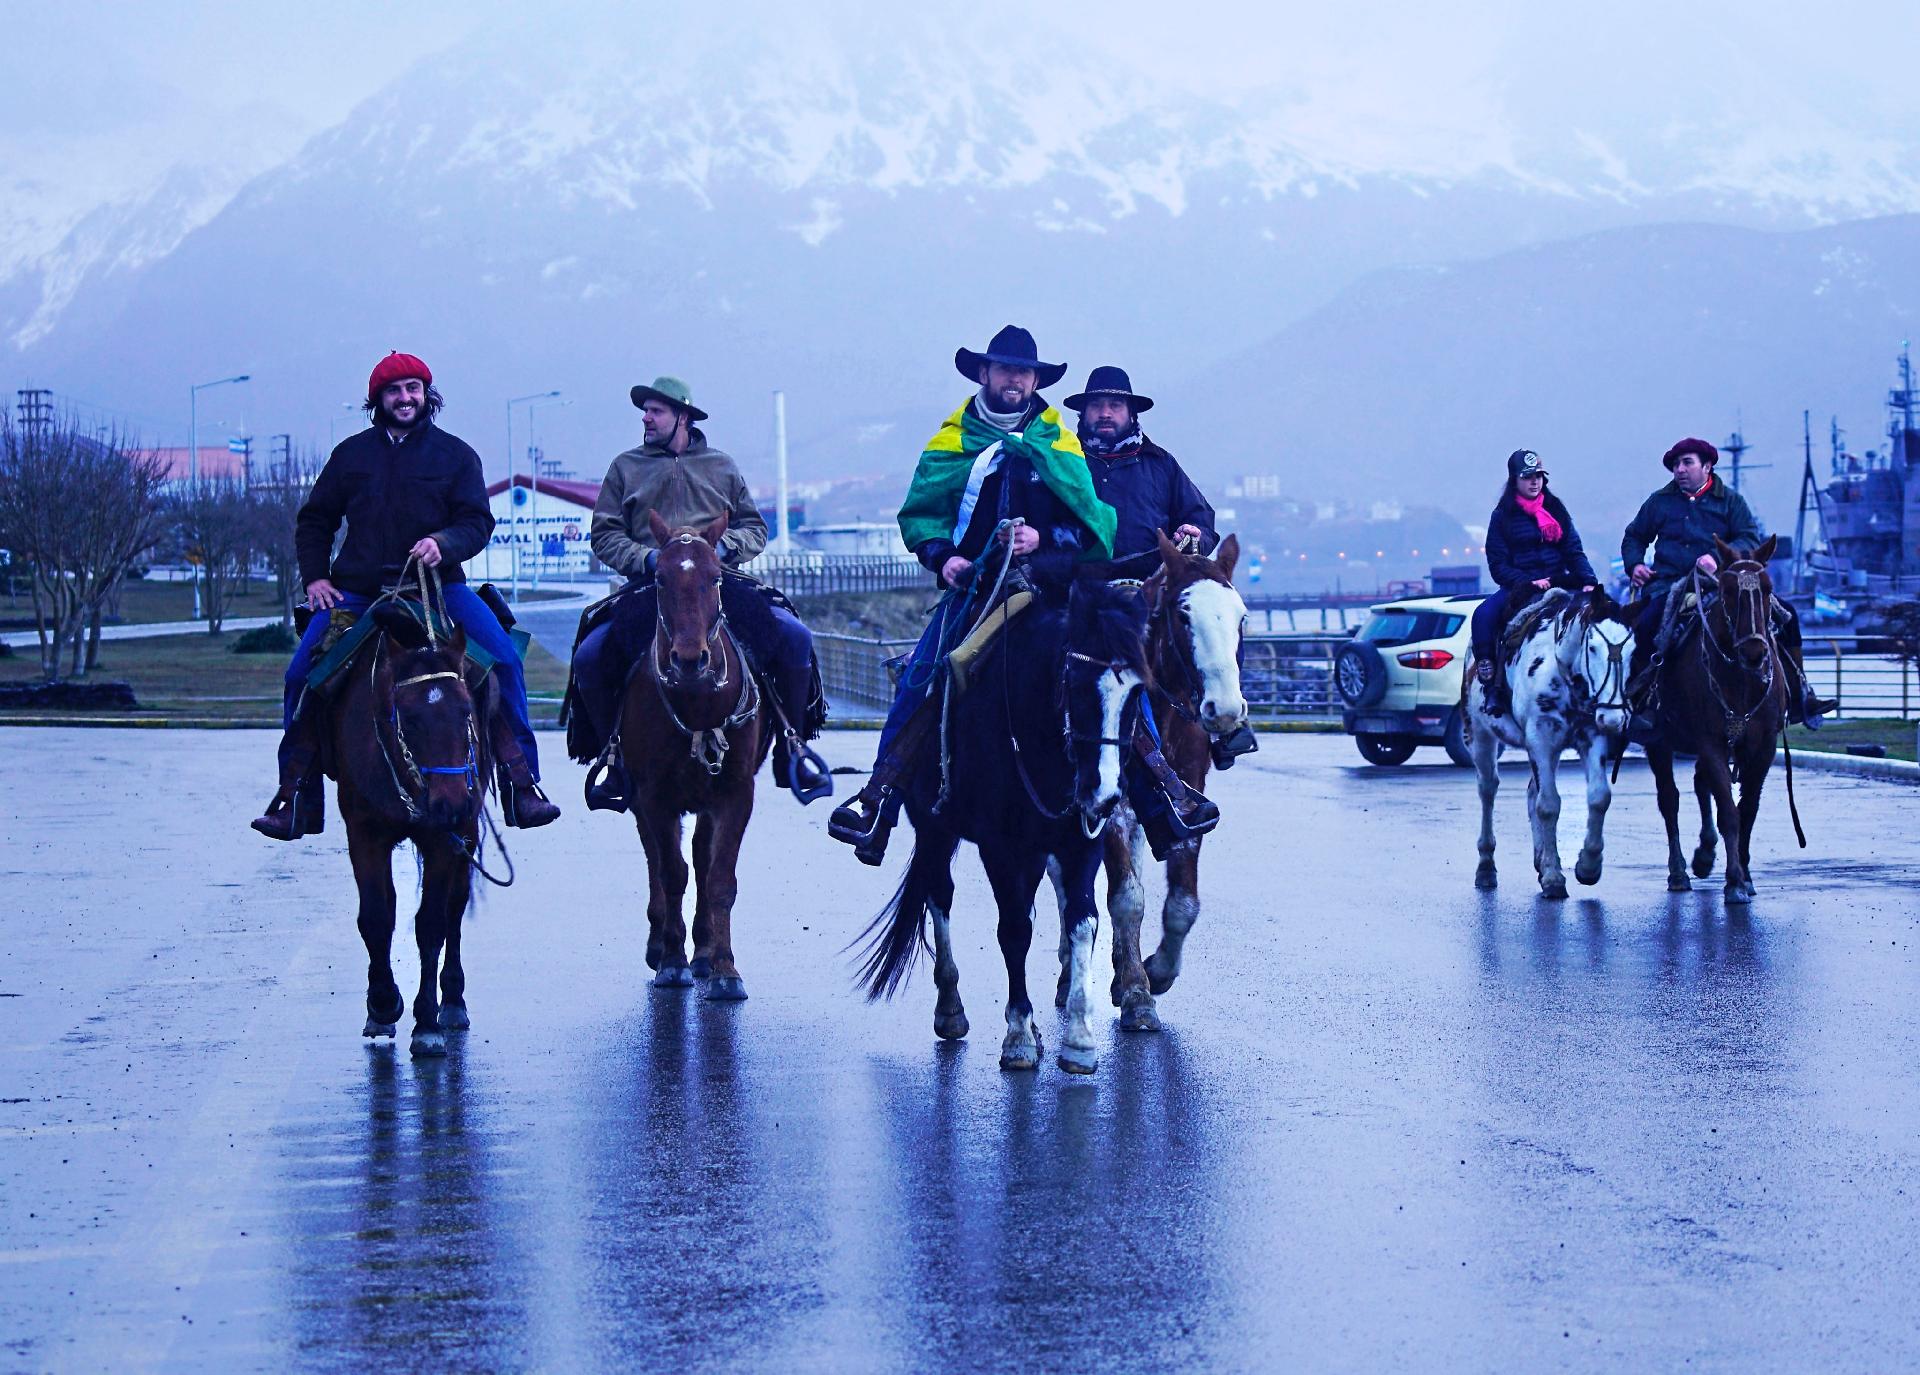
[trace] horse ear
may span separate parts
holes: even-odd
[[[1778,539],[1777,534],[1768,536],[1753,552],[1751,558],[1764,566],[1771,561],[1776,551]]]
[[[1184,563],[1184,556],[1163,530],[1156,529],[1156,538],[1163,565],[1170,574],[1177,571]]]
[[[1225,576],[1231,581],[1240,552],[1237,533],[1230,533],[1215,550],[1213,557],[1214,561]]]
[[[1716,534],[1713,538],[1718,564],[1723,568],[1730,564],[1739,560],[1739,555],[1734,549]]]
[[[467,644],[467,636],[463,627],[456,626],[453,635],[447,640],[447,647],[453,656],[456,663],[464,660]]]
[[[672,536],[672,531],[656,510],[650,508],[647,513],[647,525],[658,546],[663,548],[670,540]]]
[[[711,546],[717,549],[728,528],[729,522],[729,513],[723,510],[719,517],[708,524],[702,534],[702,538]]]

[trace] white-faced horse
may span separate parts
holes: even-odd
[[[1567,898],[1556,835],[1561,802],[1555,778],[1562,750],[1572,747],[1584,757],[1587,782],[1588,822],[1586,838],[1576,862],[1575,876],[1583,885],[1597,882],[1602,871],[1604,818],[1612,797],[1607,765],[1615,741],[1626,730],[1627,714],[1625,693],[1631,629],[1621,618],[1621,608],[1603,592],[1581,593],[1555,588],[1521,611],[1506,640],[1519,637],[1512,659],[1497,670],[1509,676],[1511,711],[1497,715],[1488,713],[1488,691],[1469,670],[1464,702],[1482,809],[1476,887],[1489,890],[1497,886],[1493,809],[1499,784],[1497,762],[1503,747],[1523,748],[1532,767],[1528,793],[1536,870],[1544,897]]]
[[[1162,565],[1144,585],[1150,614],[1147,655],[1151,678],[1151,703],[1166,759],[1188,786],[1203,790],[1212,762],[1210,737],[1228,735],[1246,723],[1248,711],[1241,684],[1239,656],[1248,609],[1231,582],[1239,551],[1237,536],[1229,534],[1210,557],[1184,552],[1162,533],[1159,540]],[[1106,831],[1104,856],[1114,975],[1109,992],[1124,1031],[1159,1031],[1155,995],[1167,993],[1180,973],[1184,944],[1199,915],[1198,864],[1201,837],[1178,846],[1168,855],[1160,943],[1143,961],[1141,943],[1150,852],[1142,825],[1129,807],[1120,808]],[[1055,1005],[1065,1007],[1070,927],[1064,886],[1055,872],[1055,888],[1061,904],[1060,975]]]

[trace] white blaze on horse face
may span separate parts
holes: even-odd
[[[681,561],[680,566],[682,570],[690,572],[695,569],[695,565],[694,561],[690,559]]]
[[[1248,713],[1241,685],[1238,654],[1247,607],[1238,593],[1230,586],[1204,580],[1187,587],[1181,598],[1191,638],[1194,665],[1200,677],[1202,726],[1210,732],[1223,733],[1239,727]]]
[[[1141,679],[1130,670],[1115,670],[1101,673],[1098,682],[1101,706],[1101,738],[1109,741],[1119,739],[1128,701],[1141,686]],[[1094,801],[1096,812],[1102,816],[1121,799],[1121,754],[1119,745],[1104,743],[1098,749],[1098,789]]]

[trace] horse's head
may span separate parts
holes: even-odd
[[[406,804],[434,829],[455,830],[475,821],[483,796],[478,709],[464,678],[465,633],[456,628],[451,638],[430,638],[426,628],[402,607],[385,603],[373,612],[392,652],[379,656],[375,672],[376,703],[387,706],[381,741]]]
[[[656,576],[658,603],[656,644],[665,644],[666,654],[656,653],[656,666],[670,685],[687,686],[712,678],[716,671],[715,656],[721,610],[722,563],[716,550],[729,524],[725,513],[699,531],[688,528],[672,531],[655,511],[648,511],[648,524],[659,549]]]
[[[1145,662],[1146,606],[1138,590],[1091,581],[1075,582],[1070,598],[1065,665],[1062,680],[1069,752],[1074,764],[1074,800],[1089,831],[1101,824],[1121,798],[1122,749],[1128,748],[1137,719],[1138,698],[1148,678]]]
[[[1572,651],[1575,661],[1568,666],[1572,679],[1581,686],[1601,732],[1618,736],[1627,728],[1629,714],[1626,695],[1633,631],[1623,608],[1601,589],[1572,600],[1561,643]]]
[[[1162,566],[1149,581],[1149,598],[1163,620],[1158,632],[1157,671],[1161,687],[1194,714],[1201,727],[1211,734],[1227,734],[1245,723],[1247,707],[1241,684],[1239,659],[1247,614],[1245,603],[1231,582],[1239,551],[1236,533],[1227,535],[1211,558],[1183,552],[1162,532],[1158,536]]]
[[[1715,540],[1720,611],[1732,653],[1754,668],[1762,665],[1773,651],[1771,606],[1772,588],[1767,566],[1776,549],[1777,537],[1770,536],[1745,558],[1716,535]]]

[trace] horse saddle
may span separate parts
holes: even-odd
[[[1011,620],[1025,610],[1035,600],[1032,591],[1022,589],[1014,592],[984,614],[948,655],[952,683],[955,691],[964,692],[972,669],[994,644]]]
[[[358,656],[381,627],[377,616],[336,607],[328,613],[328,627],[306,681],[310,691],[323,692]],[[436,612],[430,612],[414,599],[396,597],[379,604],[399,609],[436,637],[451,638],[457,629]],[[470,678],[477,680],[491,670],[498,660],[469,638],[465,652]],[[520,658],[524,658],[531,638],[525,630],[512,627],[508,633]]]

